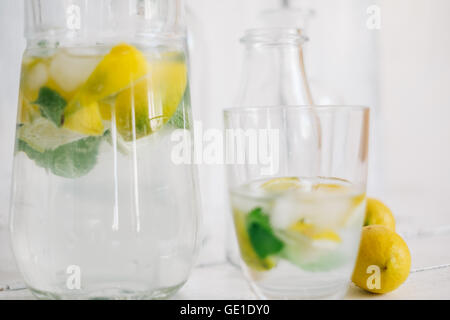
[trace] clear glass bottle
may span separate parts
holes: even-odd
[[[192,159],[182,162],[173,158],[174,136],[178,131],[189,138],[192,119],[190,106],[187,59],[181,0],[27,0],[25,4],[27,48],[23,58],[17,125],[10,226],[13,249],[18,266],[27,285],[38,298],[72,299],[133,298],[165,298],[173,294],[186,282],[195,258],[198,221],[197,179]]]
[[[241,41],[245,48],[245,55],[241,80],[237,97],[234,107],[256,107],[313,105],[313,100],[310,91],[303,59],[303,45],[307,40],[301,29],[287,28],[262,28],[247,30]],[[226,249],[227,260],[236,266],[239,262],[239,253],[233,228],[231,216],[227,216]],[[317,122],[308,117],[302,117],[301,121],[311,126],[316,126]],[[317,140],[312,142],[317,144]]]
[[[245,47],[245,57],[239,90],[235,106],[239,107],[260,106],[291,105],[313,105],[312,99],[306,75],[303,57],[303,45],[307,40],[300,29],[280,28],[262,28],[248,30],[240,41]]]
[[[259,16],[261,24],[266,27],[291,28],[301,29],[304,35],[309,35],[309,28],[313,21],[317,13],[311,8],[311,4],[304,1],[280,0],[278,8],[263,10]],[[305,58],[305,63],[309,65],[308,76],[310,90],[316,105],[340,105],[345,104],[345,100],[337,93],[335,88],[331,88],[328,86],[324,86],[323,81],[314,74],[310,63],[316,61],[317,54],[313,59],[309,50],[313,44],[311,41],[309,48],[305,48],[304,52]]]

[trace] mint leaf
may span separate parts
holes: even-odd
[[[47,87],[42,87],[39,92],[38,98],[33,104],[39,105],[41,114],[46,118],[50,120],[59,128],[62,124],[62,119],[64,108],[66,107],[67,103],[65,99],[55,91]]]
[[[269,218],[262,210],[261,208],[256,208],[249,213],[246,218],[247,230],[253,248],[258,256],[263,259],[271,255],[279,253],[284,247],[284,243],[280,239],[276,237],[270,225]]]
[[[55,175],[67,178],[76,178],[81,177],[89,173],[93,168],[97,162],[97,158],[100,144],[103,139],[103,135],[102,137],[89,137],[65,144],[53,150],[48,150],[41,152],[35,150],[22,140],[18,140],[18,151],[25,152],[30,159],[35,161],[36,165],[48,169]]]
[[[102,139],[98,137],[89,137],[67,144],[63,145],[52,151],[52,156],[51,171],[56,175],[68,178],[75,178],[83,176],[90,172],[94,167],[97,162],[98,150]]]
[[[26,153],[29,159],[34,160],[36,164],[37,165],[44,168],[49,168],[51,161],[51,152],[46,151],[44,152],[40,152],[35,150],[31,147],[24,141],[19,139],[18,142],[17,147],[18,151],[21,151]]]
[[[190,123],[189,112],[188,102],[190,102],[190,91],[189,86],[187,86],[184,95],[177,108],[175,112],[168,122],[169,125],[171,125],[176,128],[185,129],[190,129],[191,125]]]

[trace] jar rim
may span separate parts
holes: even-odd
[[[285,44],[296,45],[301,45],[308,41],[308,38],[303,34],[303,30],[298,28],[277,28],[266,27],[262,28],[256,28],[248,29],[244,32],[244,36],[240,40],[241,44],[254,45],[281,45]]]
[[[27,41],[39,41],[43,39],[62,40],[68,41],[98,39],[122,37],[132,37],[136,35],[152,36],[157,35],[184,35],[186,30],[183,0],[157,0],[153,2],[147,1],[125,0],[118,2],[113,2],[106,0],[87,1],[79,0],[64,1],[58,0],[27,0],[24,4],[24,35]]]

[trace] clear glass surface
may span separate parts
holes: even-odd
[[[235,106],[236,107],[279,106],[294,105],[310,105],[314,104],[311,94],[303,58],[303,46],[307,39],[301,29],[289,28],[260,28],[247,30],[241,42],[245,49],[245,59],[243,64],[241,80]],[[233,234],[233,228],[231,219],[227,219],[226,242],[226,253],[228,261],[235,265],[239,265],[239,254],[238,247]],[[307,117],[301,121],[310,121]]]
[[[10,226],[15,257],[26,284],[38,298],[122,299],[167,298],[186,282],[195,257],[198,218],[196,173],[192,163],[178,164],[172,159],[173,133],[182,130],[186,135],[191,136],[191,116],[185,39],[180,14],[180,1],[79,1],[27,0],[26,4],[28,45],[23,58],[17,124]]]
[[[307,40],[301,29],[285,28],[262,28],[247,30],[241,42],[245,49],[245,56],[239,90],[235,103],[235,107],[273,106],[286,105],[309,105],[313,104],[303,59],[303,45]]]
[[[227,139],[227,175],[236,237],[239,244],[242,267],[245,275],[258,296],[262,298],[286,299],[339,298],[345,294],[350,280],[358,250],[365,209],[369,115],[369,109],[362,107],[267,107],[230,109],[225,111],[225,127]]]

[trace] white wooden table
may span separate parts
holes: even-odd
[[[411,273],[407,281],[396,291],[383,295],[376,295],[364,292],[351,284],[346,299],[450,299],[450,205],[445,205],[443,199],[447,199],[448,195],[436,193],[435,189],[428,192],[422,191],[416,193],[412,191],[404,192],[387,192],[379,197],[385,200],[394,212],[397,219],[397,230],[403,237],[411,250],[412,258],[412,266]],[[238,269],[225,262],[223,258],[217,259],[212,258],[204,265],[196,267],[186,285],[175,295],[172,299],[256,299],[243,277]],[[0,287],[4,288],[0,293],[0,299],[33,299],[31,293],[25,289],[16,290],[15,286],[19,285],[20,276],[15,273],[8,273],[2,272],[0,276]],[[220,244],[218,242],[211,245],[217,248]],[[13,286],[8,291],[7,285]],[[389,198],[389,194],[395,194]]]
[[[195,269],[188,282],[172,299],[214,299],[252,300],[257,298],[252,292],[238,269],[228,264],[220,264],[204,267],[200,267]],[[450,299],[450,267],[444,268],[412,273],[406,282],[400,288],[393,292],[385,295],[376,295],[367,293],[352,285],[350,287],[347,294],[346,299]],[[30,292],[25,289],[20,290],[9,290],[0,292],[0,299],[34,299]]]

